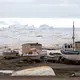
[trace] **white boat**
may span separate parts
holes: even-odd
[[[70,48],[65,49],[67,48],[63,49],[61,49],[61,54],[63,58],[70,60],[78,60],[79,62],[80,58],[80,51],[78,50],[72,50],[72,47],[69,47],[70,45],[71,44],[67,44],[67,46]],[[65,46],[65,45],[64,44],[64,46]]]
[[[51,67],[47,66],[38,66],[40,67],[35,67],[22,70],[16,71],[13,72],[11,76],[56,76],[55,72],[54,71]]]
[[[73,44],[64,44],[61,50],[60,49],[62,57],[63,58],[69,60],[76,61],[80,61],[80,41],[76,42],[75,43],[74,30],[74,21],[73,23],[73,35],[72,40],[73,38]]]

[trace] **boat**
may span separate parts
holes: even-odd
[[[73,43],[71,44],[67,44],[67,43],[63,45],[63,46],[60,51],[62,53],[60,53],[62,57],[60,59],[61,62],[63,59],[74,61],[80,61],[80,41],[75,42],[75,36],[74,29],[75,31],[74,26],[74,21],[73,23],[73,38],[72,36]]]
[[[12,59],[18,57],[19,57],[19,52],[14,50],[4,50],[2,53],[2,57],[6,59]]]

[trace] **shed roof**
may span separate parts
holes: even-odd
[[[80,41],[76,41],[75,43],[80,43]]]
[[[22,46],[25,45],[41,45],[43,44],[35,43],[24,43],[26,44],[22,44]]]

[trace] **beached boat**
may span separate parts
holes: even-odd
[[[70,60],[75,60],[73,61],[78,60],[80,60],[80,51],[78,50],[73,50],[71,46],[70,48],[70,44],[66,44],[68,45],[63,45],[65,46],[65,49],[62,48],[60,51],[61,51],[61,54],[63,58]],[[66,49],[67,46],[69,48]]]
[[[80,41],[75,42],[74,31],[74,21],[73,24],[73,35],[72,40],[73,38],[73,44],[64,44],[61,50],[60,49],[62,57],[61,60],[63,58],[69,60],[76,61],[80,61]]]
[[[19,57],[19,52],[14,50],[6,50],[2,52],[2,57],[4,57],[5,59],[9,59],[12,58],[10,59],[14,58]]]

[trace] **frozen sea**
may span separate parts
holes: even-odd
[[[0,45],[4,45],[15,44],[21,44],[31,42],[37,42],[43,44],[45,46],[61,45],[63,45],[65,43],[72,43],[72,35],[73,31],[72,33],[72,28],[60,28],[46,29],[38,29],[40,28],[35,29],[31,29],[24,26],[22,27],[23,26],[17,27],[12,27],[14,26],[6,28],[1,28],[0,31]],[[76,28],[75,31],[75,40],[78,41],[80,40],[80,28]]]

